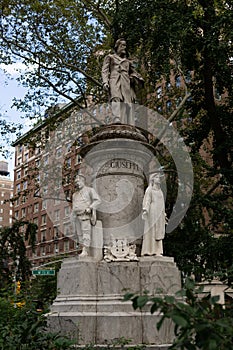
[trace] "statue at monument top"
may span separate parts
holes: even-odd
[[[135,89],[136,85],[143,86],[144,82],[142,77],[135,69],[132,61],[128,58],[125,39],[121,38],[116,41],[115,46],[115,53],[107,55],[104,60],[102,68],[102,74],[103,88],[108,92],[109,96],[109,100],[112,105],[114,120],[112,120],[116,123],[122,123],[134,125],[134,120],[132,120],[132,111],[128,112],[128,114],[126,110],[120,111],[120,103],[123,105],[128,104],[130,109],[131,104],[136,102],[136,96]]]
[[[143,208],[142,217],[145,221],[142,247],[141,256],[150,255],[163,255],[163,241],[165,234],[166,217],[165,208],[165,203],[163,193],[160,186],[160,173],[155,173],[150,176],[149,185],[146,189],[143,201]]]

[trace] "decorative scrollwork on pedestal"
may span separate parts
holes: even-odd
[[[113,239],[110,245],[111,246],[105,246],[104,249],[104,260],[108,262],[115,261],[138,261],[138,257],[136,255],[136,245],[134,244],[129,244],[126,239]]]

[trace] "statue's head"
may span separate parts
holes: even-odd
[[[150,176],[149,181],[151,184],[156,184],[154,183],[159,184],[160,184],[161,179],[160,179],[161,177],[160,172],[154,172],[156,173],[152,173]]]
[[[75,187],[76,187],[80,189],[84,187],[85,185],[85,180],[86,180],[84,175],[80,174],[78,174],[75,178]]]
[[[126,47],[126,42],[124,38],[119,38],[121,39],[118,39],[115,43],[114,49],[116,53],[120,56],[125,56],[127,54]]]

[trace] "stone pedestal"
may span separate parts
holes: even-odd
[[[127,125],[110,125],[101,128],[90,140],[89,144],[81,149],[81,153],[85,160],[85,164],[88,164],[92,170],[92,185],[100,196],[101,202],[97,210],[97,218],[102,221],[103,231],[103,239],[104,245],[109,245],[113,239],[127,239],[128,242],[134,242],[141,238],[143,230],[143,223],[141,218],[142,204],[144,193],[145,183],[148,172],[149,164],[154,155],[155,150],[148,142],[147,138],[137,128]]]
[[[49,323],[51,328],[69,336],[77,339],[79,344],[85,344],[92,343],[98,345],[110,343],[114,340],[121,338],[131,339],[132,344],[144,344],[153,345],[168,344],[172,342],[174,336],[172,323],[168,320],[158,333],[156,325],[160,318],[158,314],[151,315],[148,308],[142,311],[133,309],[131,302],[124,302],[123,297],[126,292],[142,293],[146,290],[152,295],[172,295],[181,288],[180,274],[172,258],[168,257],[144,257],[134,262],[115,262],[95,261],[88,258],[82,260],[77,257],[65,259],[58,276],[58,295],[52,306],[49,316]]]

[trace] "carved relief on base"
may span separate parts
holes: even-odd
[[[113,239],[110,245],[111,246],[104,246],[104,260],[108,262],[115,261],[138,261],[138,258],[136,254],[136,245],[134,244],[129,244],[126,239]]]

